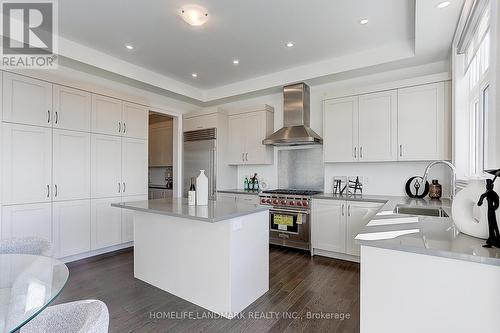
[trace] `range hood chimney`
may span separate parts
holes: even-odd
[[[276,132],[261,142],[266,145],[285,146],[310,145],[317,144],[322,144],[322,138],[310,128],[310,87],[304,83],[297,83],[299,84],[290,85],[283,87],[284,101],[284,105],[283,109],[284,115],[284,126]]]

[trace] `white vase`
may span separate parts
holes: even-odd
[[[199,205],[208,205],[208,179],[204,172],[204,170],[200,170],[200,175],[197,177],[196,182],[196,204]]]
[[[486,200],[480,208],[477,204],[480,197],[486,190],[484,180],[470,180],[468,185],[455,196],[452,205],[452,217],[457,228],[463,233],[477,238],[488,239],[488,233],[487,204]]]

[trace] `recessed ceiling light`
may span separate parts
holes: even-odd
[[[358,22],[362,25],[366,25],[369,21],[368,19],[362,19]]]
[[[196,5],[187,5],[183,7],[182,7],[180,11],[180,15],[184,21],[191,25],[196,26],[200,26],[204,24],[208,21],[208,13],[206,9],[200,6]]]
[[[132,44],[128,43],[124,45],[127,49],[131,50],[135,48],[134,47]]]
[[[197,73],[193,73],[190,75],[194,78],[197,78],[198,76],[198,74]]]
[[[238,59],[234,59],[233,62],[234,65],[238,65],[239,64],[239,60]]]
[[[452,3],[449,1],[445,1],[440,3],[436,6],[436,7],[440,9],[447,7]]]
[[[290,48],[294,46],[294,43],[290,41],[286,43],[286,45],[289,49]]]

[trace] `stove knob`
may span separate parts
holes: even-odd
[[[262,204],[266,203],[266,199],[262,198],[261,201]]]
[[[303,201],[302,204],[304,207],[308,207],[309,203],[307,201]]]
[[[274,199],[276,200],[273,200],[273,204],[278,204],[278,200]]]
[[[271,199],[268,199],[267,198],[266,203],[270,204],[271,203]]]
[[[302,206],[302,202],[298,201],[296,203],[297,206]]]
[[[294,201],[290,201],[289,204],[290,206],[294,206],[295,205]]]
[[[280,204],[285,205],[287,203],[286,200],[282,200],[281,199]]]

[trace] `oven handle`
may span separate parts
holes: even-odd
[[[310,214],[309,211],[295,210],[279,209],[280,210],[270,209],[270,213],[275,213],[280,214],[280,212],[291,213],[300,214],[304,214],[308,215]]]

